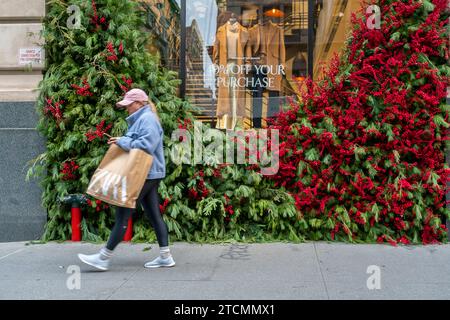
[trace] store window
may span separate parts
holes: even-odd
[[[186,42],[184,80],[185,88],[185,97],[201,110],[200,119],[211,123],[214,127],[223,129],[246,128],[261,128],[267,125],[266,120],[276,116],[286,102],[286,97],[296,97],[301,89],[308,72],[308,0],[263,1],[211,0],[183,0],[185,7],[185,36]]]
[[[316,0],[316,4],[314,18],[314,46],[313,44],[314,58],[313,77],[317,80],[323,73],[323,67],[327,66],[335,54],[339,54],[344,46],[347,39],[350,33],[351,27],[351,14],[359,11],[361,7],[361,0]]]
[[[173,0],[142,0],[140,3],[147,14],[145,27],[146,25],[150,39],[147,49],[151,53],[159,55],[161,64],[171,70],[179,70],[180,46],[181,42],[180,33],[180,8],[179,1]]]

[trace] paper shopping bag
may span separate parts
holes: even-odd
[[[139,149],[131,149],[128,153],[115,144],[112,144],[91,179],[86,193],[102,201],[113,205],[130,208],[135,208],[137,199],[144,184],[153,161],[153,157],[144,151]]]

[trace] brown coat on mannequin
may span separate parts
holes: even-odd
[[[224,71],[226,68],[228,62],[227,49],[227,27],[228,23],[225,23],[224,25],[218,28],[213,50],[213,62],[220,67],[220,71],[217,77],[224,79],[226,84],[228,80],[228,76]],[[244,67],[245,61],[248,56],[249,48],[247,44],[249,38],[247,29],[237,22],[238,24],[238,35],[237,56],[239,57],[236,63],[241,67],[241,73],[235,75],[242,84],[244,84],[244,76],[245,78]],[[223,84],[219,83],[218,90],[218,102],[216,115],[219,117],[226,114],[230,115],[232,114],[231,103],[229,96],[229,87]],[[245,87],[238,87],[237,96],[237,106],[236,115],[241,117],[245,116]]]
[[[260,65],[265,64],[265,60],[266,52],[265,53],[266,45],[264,44],[265,40],[265,37],[261,35],[262,25],[256,23],[256,25],[248,29],[249,35],[249,45],[251,57],[254,58],[250,61],[254,64]]]
[[[278,74],[269,74],[268,77],[273,78],[271,86],[266,89],[273,91],[281,91],[282,75],[278,73],[280,64],[285,71],[285,61],[286,57],[284,37],[284,30],[272,22],[270,20],[268,23],[262,26],[262,38],[264,37],[264,41],[262,40],[260,44],[266,47],[261,51],[266,53],[266,59],[265,64],[272,68],[272,72]]]

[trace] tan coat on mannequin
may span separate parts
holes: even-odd
[[[252,64],[260,65],[264,65],[266,62],[265,58],[266,56],[266,52],[265,37],[261,34],[263,26],[257,23],[256,25],[248,29],[249,35],[249,43],[250,53],[252,58]]]
[[[231,107],[231,102],[229,96],[229,86],[222,84],[228,82],[228,76],[224,71],[228,63],[227,40],[227,27],[228,23],[226,23],[218,28],[213,50],[213,62],[220,67],[218,77],[225,82],[219,82],[218,91],[217,117],[221,117],[225,115],[231,115],[232,112]],[[247,29],[237,22],[238,26],[238,41],[236,50],[238,59],[237,59],[236,64],[241,67],[241,72],[235,75],[239,81],[243,82],[245,74],[244,65],[245,64],[248,50],[247,44],[249,37]],[[237,106],[236,115],[239,117],[245,117],[245,87],[240,87],[237,91]]]
[[[266,89],[276,91],[281,91],[282,75],[278,72],[281,65],[284,71],[285,67],[285,63],[286,55],[284,37],[284,30],[272,22],[270,21],[262,26],[262,31],[261,35],[265,38],[261,41],[261,45],[266,47],[260,50],[266,54],[265,64],[271,68],[273,73],[277,74],[269,74],[268,77],[273,78],[272,85]]]

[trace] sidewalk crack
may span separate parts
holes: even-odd
[[[317,251],[316,245],[314,241],[313,243],[314,249],[316,257],[317,262],[319,266],[319,269],[321,276],[323,284],[324,285],[328,301],[330,298],[328,290],[323,273],[321,266],[321,265]]]
[[[111,297],[119,290],[129,281],[140,271],[140,269],[136,269],[136,271],[127,279],[122,283],[121,282],[120,286],[113,290],[113,292],[104,300],[110,300]]]
[[[0,257],[0,260],[4,260],[3,259],[12,255],[20,252],[25,250],[27,248],[23,248],[19,249],[15,251],[4,256]]]

